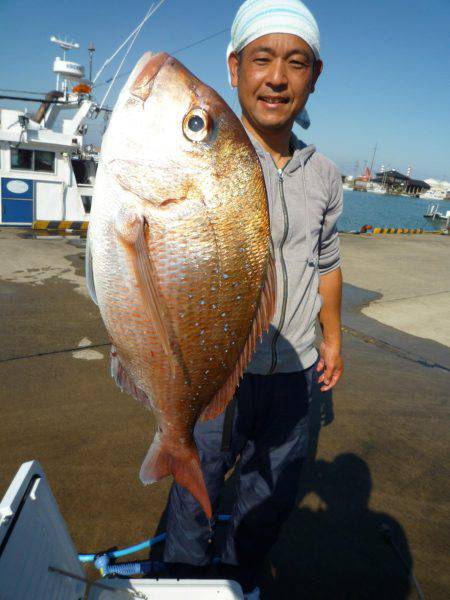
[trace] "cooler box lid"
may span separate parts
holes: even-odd
[[[74,600],[83,597],[86,586],[85,582],[50,570],[49,567],[83,578],[85,574],[65,524],[41,467],[37,461],[29,461],[20,467],[0,504],[0,597],[4,600],[21,600],[55,598]]]
[[[85,574],[63,518],[59,510],[43,471],[37,461],[29,461],[20,467],[0,504],[0,600],[46,600],[52,598],[64,600],[82,600],[86,591]],[[208,600],[212,598],[219,600],[243,600],[242,590],[236,582],[223,580],[113,579],[104,578],[90,585],[88,600],[122,600],[136,598],[155,600]]]

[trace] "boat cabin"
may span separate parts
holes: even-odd
[[[96,166],[95,157],[78,157],[82,148],[82,135],[73,130],[73,120],[64,120],[62,133],[55,131],[44,122],[40,123],[32,119],[30,115],[16,110],[0,109],[0,175],[1,181],[0,204],[0,225],[30,225],[37,220],[49,220],[87,221],[91,203]]]

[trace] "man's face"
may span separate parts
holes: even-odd
[[[321,60],[316,61],[312,50],[304,40],[295,35],[278,33],[263,36],[255,40],[244,48],[239,57],[235,54],[231,55],[229,61],[232,85],[237,88],[244,117],[261,131],[274,131],[292,127],[295,118],[304,107],[322,69]]]

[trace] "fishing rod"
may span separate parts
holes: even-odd
[[[64,104],[66,103],[61,101],[55,100],[47,100],[44,98],[30,98],[26,97],[14,96],[5,95],[1,94],[0,99],[14,100],[18,100],[28,102],[44,102],[47,104]]]
[[[8,89],[4,88],[0,88],[0,92],[17,93],[21,93],[33,95],[44,95],[47,93],[45,92],[40,92],[24,90]]]
[[[47,104],[53,104],[66,105],[67,103],[63,101],[55,100],[48,100],[44,98],[31,98],[15,96],[11,96],[2,94],[0,94],[0,99],[21,101],[39,103],[37,102],[41,102]],[[108,113],[112,113],[112,109],[107,107],[99,107],[95,108],[95,112],[100,112],[100,111]]]

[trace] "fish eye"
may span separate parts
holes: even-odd
[[[196,132],[201,131],[205,126],[205,122],[200,116],[196,115],[190,118],[187,125],[190,130],[196,133]]]
[[[197,108],[192,110],[184,117],[183,124],[183,131],[185,136],[192,141],[204,141],[209,135],[211,127],[211,121],[207,113],[203,109]]]

